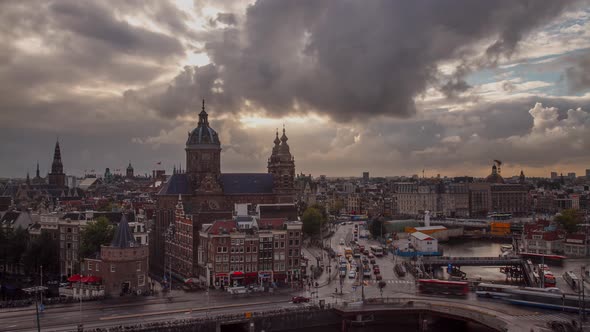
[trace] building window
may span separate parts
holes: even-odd
[[[111,264],[110,268],[111,272],[115,272],[116,270],[115,265],[113,264]]]
[[[141,271],[141,262],[136,262],[136,271]]]
[[[89,261],[87,265],[88,265],[88,271],[92,271],[93,270],[93,266],[92,262]]]
[[[145,276],[144,274],[140,274],[139,276],[138,274],[138,286],[144,286],[145,284]]]

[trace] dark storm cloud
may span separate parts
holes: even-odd
[[[223,88],[224,99],[232,103],[218,105],[222,110],[235,111],[240,101],[247,100],[263,108],[270,114],[278,116],[293,112],[296,105],[326,114],[339,121],[378,115],[405,117],[415,113],[414,97],[424,92],[428,85],[438,86],[446,95],[452,96],[468,88],[461,75],[442,81],[437,66],[441,61],[463,59],[464,67],[457,70],[462,74],[468,73],[472,67],[493,65],[499,58],[511,56],[523,36],[533,29],[548,22],[555,17],[568,5],[568,1],[541,2],[519,1],[439,1],[417,2],[379,1],[261,1],[248,8],[243,25],[217,30],[210,35],[206,47]],[[484,53],[477,53],[474,48],[478,42],[491,39]],[[156,108],[168,115],[170,110],[158,102]],[[185,86],[175,86],[181,91]]]

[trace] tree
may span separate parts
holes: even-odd
[[[331,207],[330,212],[332,215],[339,216],[341,210],[344,206],[343,202],[339,200],[337,200]]]
[[[384,221],[385,221],[383,217],[377,217],[372,220],[369,226],[369,230],[373,238],[378,238],[382,236],[385,232],[384,225]]]
[[[89,257],[99,252],[101,245],[106,245],[110,243],[114,236],[115,229],[106,217],[102,216],[95,221],[87,224],[81,234],[80,258]]]
[[[579,211],[574,209],[568,209],[562,211],[555,219],[556,222],[562,225],[563,228],[569,233],[575,233],[578,229],[578,225],[583,222],[583,218]]]
[[[38,238],[31,240],[29,245],[23,256],[23,262],[25,266],[25,270],[30,273],[37,273],[42,265],[44,274],[59,274],[59,242],[53,238],[49,233],[43,232]]]
[[[322,214],[317,208],[313,207],[308,207],[304,212],[302,217],[303,225],[303,232],[308,235],[313,236],[319,234],[321,225],[326,221]]]

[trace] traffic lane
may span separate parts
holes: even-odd
[[[146,312],[137,314],[133,312],[120,312],[115,314],[105,315],[98,313],[91,315],[83,315],[82,320],[86,328],[93,327],[104,327],[116,325],[135,324],[139,320],[142,322],[153,322],[167,320],[172,320],[176,318],[183,317],[187,318],[194,314],[199,312],[217,315],[227,313],[253,311],[274,310],[278,308],[289,308],[303,306],[300,304],[292,304],[288,299],[275,302],[232,304],[234,305],[186,308],[156,312]],[[79,314],[72,313],[59,317],[42,317],[41,325],[43,329],[49,329],[56,330],[63,329],[68,330],[75,329],[80,320]],[[12,321],[7,321],[3,326],[11,326],[11,331],[19,331],[36,330],[36,323],[23,325]]]
[[[118,308],[114,310],[82,310],[82,322],[90,322],[105,317],[116,317],[122,315],[153,315],[159,312],[168,312],[187,309],[187,307],[196,310],[203,308],[232,305],[252,305],[253,302],[270,301],[274,303],[281,302],[286,302],[290,300],[291,296],[282,294],[278,295],[265,296],[257,298],[253,297],[228,297],[223,301],[211,301],[209,305],[203,302],[203,298],[189,302],[176,303],[172,302],[165,305],[128,307],[122,309]],[[78,324],[80,321],[80,311],[74,306],[69,312],[54,312],[46,311],[40,315],[41,326],[50,326],[68,324]],[[8,326],[17,325],[14,327],[23,328],[29,327],[32,328],[36,326],[35,314],[27,316],[33,318],[29,320],[23,319],[26,315],[18,317],[8,317],[1,320],[11,323],[4,326]]]

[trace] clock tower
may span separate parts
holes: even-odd
[[[199,115],[199,120],[198,125],[195,129],[188,133],[188,137],[185,148],[186,154],[186,173],[196,191],[217,191],[221,190],[219,185],[220,167],[220,155],[221,149],[218,134],[209,125],[207,112],[205,110],[205,102],[203,99],[202,110]]]

